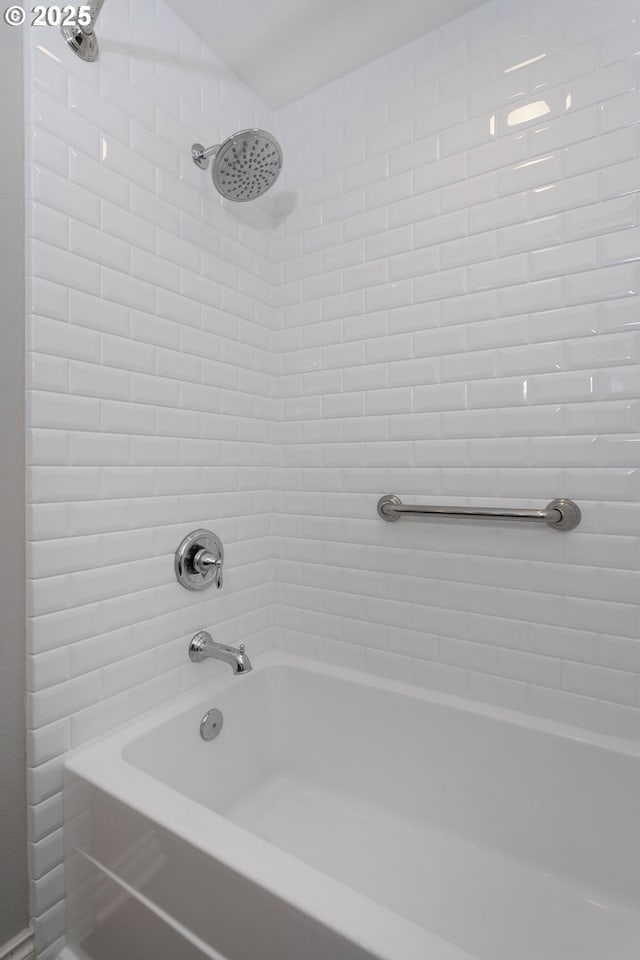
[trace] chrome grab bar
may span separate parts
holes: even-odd
[[[388,494],[380,498],[377,505],[377,512],[382,519],[389,522],[399,520],[402,515],[424,515],[442,518],[473,519],[482,519],[487,518],[545,523],[553,529],[559,531],[568,531],[574,529],[581,521],[581,512],[577,504],[572,500],[561,498],[552,500],[543,510],[514,508],[484,508],[428,505],[405,505],[396,495]]]

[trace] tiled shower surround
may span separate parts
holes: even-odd
[[[39,948],[56,942],[64,930],[62,846],[61,767],[65,752],[205,679],[223,665],[189,663],[187,637],[205,627],[223,642],[245,641],[252,652],[273,645],[268,633],[273,619],[272,467],[277,453],[269,441],[278,406],[271,397],[274,367],[269,341],[272,330],[271,292],[278,275],[269,255],[274,221],[262,205],[219,204],[209,176],[190,162],[192,142],[216,143],[245,126],[269,126],[268,111],[162,3],[108,0],[100,21],[101,60],[90,66],[66,51],[58,30],[32,29],[27,87],[31,88],[27,134],[30,192],[28,224],[30,426],[29,511],[29,782],[32,848],[32,906]],[[215,530],[225,545],[224,589],[197,594],[177,585],[172,556],[182,537],[199,526]]]
[[[67,54],[56,30],[33,29],[27,42],[29,381],[29,721],[32,903],[41,958],[55,957],[64,928],[60,784],[64,753],[209,676],[219,665],[186,662],[186,639],[204,626],[225,642],[245,641],[251,652],[277,645],[608,733],[640,739],[639,625],[640,509],[639,129],[639,30],[637,2],[493,2],[273,115],[159,2],[108,0],[99,24],[103,59],[89,66]],[[273,129],[285,148],[285,173],[265,202],[247,205],[224,204],[188,155],[193,140],[213,143],[250,124]],[[574,498],[583,509],[582,525],[571,534],[515,525],[378,520],[375,502],[388,491],[414,502],[539,506],[560,495]],[[183,535],[199,525],[213,528],[226,544],[225,589],[192,596],[174,582],[172,554]]]
[[[291,646],[390,676],[627,737],[640,738],[639,637],[640,427],[639,205],[640,11],[636,2],[505,2],[479,9],[281,112],[277,118],[287,160],[285,183],[298,200],[275,248],[283,264],[279,332],[273,337],[281,368],[275,391],[283,411],[274,433],[280,465],[275,469],[278,624]],[[555,497],[572,497],[583,507],[582,525],[570,535],[516,524],[435,522],[406,519],[389,525],[376,518],[377,499],[392,492],[408,502],[542,506]]]

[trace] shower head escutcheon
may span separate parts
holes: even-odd
[[[97,38],[94,30],[97,19],[104,4],[105,0],[92,0],[88,4],[76,11],[78,19],[70,25],[63,24],[61,29],[66,42],[76,55],[87,62],[94,62],[99,59],[100,52]],[[65,6],[65,10],[70,9]]]
[[[269,133],[261,129],[251,128],[237,133],[225,140],[222,144],[206,148],[200,143],[193,144],[191,151],[193,162],[202,169],[207,170],[211,158],[212,164],[211,175],[213,184],[221,195],[227,199],[238,202],[246,202],[256,199],[269,190],[280,174],[283,162],[282,150],[276,139]]]

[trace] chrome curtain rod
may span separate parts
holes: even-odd
[[[381,497],[377,505],[377,512],[382,519],[389,522],[399,520],[402,515],[424,515],[444,518],[473,519],[491,518],[501,520],[512,520],[545,523],[553,529],[559,531],[568,531],[574,529],[581,521],[581,512],[577,504],[571,500],[562,498],[552,500],[543,510],[512,508],[484,508],[426,505],[405,505],[396,495],[388,494]]]

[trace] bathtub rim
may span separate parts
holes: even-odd
[[[563,721],[542,717],[512,708],[491,704],[468,697],[385,677],[374,673],[288,652],[279,648],[273,648],[252,657],[253,671],[276,666],[289,666],[407,696],[464,712],[502,721],[511,725],[581,743],[594,747],[640,759],[640,741],[588,729]],[[70,750],[65,756],[64,769],[75,770],[75,763],[85,755],[98,749],[121,749],[130,742],[149,733],[158,725],[158,721],[170,720],[188,710],[204,704],[204,697],[233,687],[250,679],[251,673],[244,677],[234,677],[227,669],[211,675],[187,690],[179,693],[165,704],[154,707],[99,736]],[[136,765],[126,761],[129,767]]]

